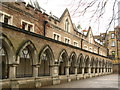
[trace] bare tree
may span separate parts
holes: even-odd
[[[91,15],[89,19],[89,23],[94,20],[95,23],[97,20],[98,24],[99,27],[99,25],[101,17],[102,19],[106,11],[107,6],[108,6],[110,1],[112,1],[111,6],[112,9],[110,10],[112,10],[111,17],[109,17],[109,21],[106,29],[106,33],[108,31],[112,24],[114,24],[115,20],[119,19],[117,17],[117,13],[120,11],[116,12],[115,10],[117,9],[117,5],[119,1],[117,0],[72,0],[70,4],[69,4],[71,8],[70,7],[71,12],[69,13],[72,13],[72,17],[85,17],[83,16],[89,13],[91,13]]]

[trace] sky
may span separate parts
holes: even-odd
[[[93,27],[92,28],[93,34],[96,35],[100,34],[101,33],[105,33],[108,27],[108,25],[110,18],[112,15],[112,9],[113,1],[115,0],[108,0],[108,2],[106,6],[107,6],[105,12],[105,13],[100,20],[100,22],[98,26],[98,22],[94,22],[94,18],[90,24],[89,22],[91,14],[88,12],[90,11],[86,12],[87,13],[83,16],[78,16],[77,14],[79,13],[75,13],[74,17],[73,14],[73,9],[77,7],[76,6],[78,3],[79,2],[73,3],[73,0],[38,0],[40,7],[41,7],[46,10],[46,11],[49,15],[49,12],[52,12],[52,14],[58,17],[59,18],[60,18],[66,8],[68,8],[69,11],[71,16],[72,22],[75,23],[76,27],[79,23],[81,25],[82,29],[88,29],[89,26]],[[110,28],[109,30],[114,30],[114,27],[117,26],[117,21],[116,19],[115,24],[113,23]],[[117,12],[117,4],[115,9],[116,9]],[[28,2],[30,0],[24,0]],[[92,7],[94,8],[90,8],[93,9],[97,7]],[[83,0],[86,1],[87,1],[87,0]],[[91,0],[88,0],[89,1]],[[82,10],[82,7],[81,8]]]

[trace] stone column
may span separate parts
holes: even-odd
[[[78,69],[79,68],[75,67],[75,75],[77,75]]]
[[[33,77],[38,77],[38,71],[39,65],[33,65]]]
[[[56,63],[53,67],[52,77],[53,76],[58,76],[58,75],[59,71],[58,73],[59,65],[57,64]]]
[[[16,78],[16,70],[17,64],[10,64],[9,69],[9,78]]]
[[[91,67],[88,67],[88,74],[91,74]]]
[[[100,72],[102,75],[102,68],[101,66]]]
[[[99,68],[97,68],[97,74],[99,74]]]
[[[93,74],[95,74],[95,68],[93,68]]]
[[[106,69],[104,67],[104,75],[106,73]]]
[[[53,85],[60,84],[60,80],[58,76],[59,73],[58,69],[59,71],[59,64],[54,64],[52,67],[52,73],[51,71],[53,80]]]
[[[65,73],[68,77],[69,73],[69,66],[66,66],[65,71]]]
[[[82,74],[84,74],[84,67],[82,67]]]

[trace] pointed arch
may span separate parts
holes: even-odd
[[[66,60],[67,62],[68,60],[68,54],[66,50],[64,48],[60,53],[58,59],[60,63],[62,61],[63,62],[62,58],[61,60],[63,54],[64,56],[65,54]]]
[[[3,46],[6,50],[9,60],[8,59],[8,64],[12,64],[15,63],[16,56],[15,55],[15,50],[13,45],[6,35],[2,33],[0,35],[0,42],[1,40],[0,44],[2,44],[0,46]]]
[[[36,49],[33,43],[29,40],[28,40],[24,42],[23,42],[21,46],[18,48],[17,53],[17,64],[18,62],[16,77],[20,78],[23,77],[32,77],[33,75],[33,66],[38,64],[38,54]]]
[[[84,67],[84,57],[82,53],[80,53],[78,57],[77,63],[79,64],[78,70],[78,74],[82,74],[82,67]]]
[[[95,67],[95,59],[93,55],[91,58],[91,66],[94,67]]]
[[[75,68],[77,65],[77,56],[75,52],[73,52],[70,54],[70,58],[68,59],[70,59],[70,63],[68,64],[70,64],[69,73],[71,74],[75,74]]]
[[[32,59],[35,60],[31,62],[33,62],[33,66],[34,65],[38,64],[38,53],[36,48],[34,44],[29,40],[28,40],[24,42],[23,42],[21,46],[18,48],[17,53],[17,62],[20,63],[19,59],[20,57],[21,52],[27,47],[29,50],[32,56]]]
[[[86,55],[85,58],[85,73],[86,73],[90,72],[88,71],[90,64],[90,59],[88,55]]]
[[[43,57],[42,55],[45,54],[43,53],[47,51],[48,55],[49,53],[50,60],[50,64],[53,65],[54,63],[55,58],[54,60],[54,55],[53,51],[49,45],[45,45],[42,49],[41,51],[40,49],[39,58],[39,64],[41,64],[41,61]]]
[[[69,62],[68,58],[68,54],[66,50],[64,48],[60,53],[58,58],[59,62],[59,75],[65,75],[66,73],[66,66],[68,66]]]
[[[45,45],[40,52],[39,57],[39,62],[40,66],[38,70],[39,76],[48,76],[52,75],[51,68],[53,67],[49,67],[55,64],[54,63],[54,54],[50,46],[49,45]]]
[[[69,59],[71,64],[72,61],[73,56],[75,59],[75,63],[77,63],[77,56],[75,52],[73,52],[70,54],[70,58]]]
[[[5,34],[1,33],[0,36],[0,56],[1,60],[0,58],[0,64],[2,73],[0,75],[0,79],[6,79],[10,77],[9,67],[10,65],[8,64],[15,64],[16,62],[15,61],[16,57],[15,54],[15,50],[12,43],[11,42]]]

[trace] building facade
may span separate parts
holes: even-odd
[[[24,2],[4,2],[0,4],[3,8],[0,8],[0,42],[1,40],[0,49],[0,56],[1,60],[0,64],[1,68],[0,67],[2,74],[1,72],[0,78],[2,79],[0,83],[2,86],[2,88],[40,88],[41,86],[58,84],[75,80],[79,80],[79,79],[97,76],[104,75],[112,73],[112,63],[111,59],[108,58],[108,49],[94,40],[91,27],[88,30],[87,35],[84,35],[78,32],[74,27],[68,10],[66,9],[60,19],[53,16],[47,14],[41,10],[38,9]]]

